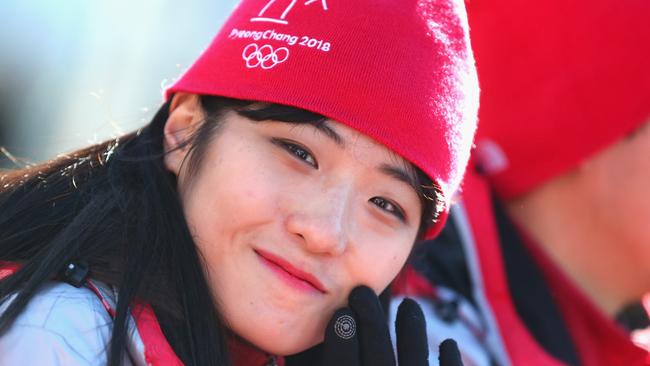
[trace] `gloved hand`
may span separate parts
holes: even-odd
[[[359,286],[352,291],[348,299],[349,306],[336,311],[326,329],[323,343],[299,354],[287,358],[286,366],[428,366],[428,348],[424,315],[415,301],[407,298],[399,306],[396,320],[397,362],[395,358],[385,315],[377,296],[371,289],[365,286]],[[463,366],[454,341],[448,340],[441,344],[440,366]]]
[[[445,339],[439,346],[439,366],[463,366],[461,355],[456,343],[453,339]]]

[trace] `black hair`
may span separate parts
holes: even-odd
[[[116,287],[118,301],[108,353],[107,363],[112,366],[120,365],[126,345],[128,315],[136,299],[151,305],[172,348],[186,365],[229,365],[226,343],[226,330],[218,310],[218,301],[212,297],[203,269],[202,262],[183,215],[176,188],[176,177],[164,167],[163,129],[169,115],[169,101],[159,109],[148,126],[133,133],[59,157],[41,164],[0,172],[0,260],[20,264],[20,270],[0,281],[0,306],[13,295],[13,299],[0,316],[0,336],[5,333],[41,286],[48,281],[62,279],[62,272],[69,263],[86,263],[90,269],[89,277]],[[217,133],[223,114],[231,109],[252,120],[272,119],[290,122],[315,122],[326,120],[323,116],[292,107],[203,95],[200,100],[207,118],[183,145],[189,147],[188,174],[198,171],[204,151],[213,135]],[[423,214],[420,229],[421,235],[431,220],[436,218],[440,206],[439,191],[423,173],[416,169],[417,178],[422,187]]]

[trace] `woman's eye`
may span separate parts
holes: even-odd
[[[283,140],[275,140],[274,142],[282,147],[297,158],[304,161],[315,168],[318,168],[318,164],[316,160],[310,152],[305,148],[295,143],[290,142]]]
[[[370,199],[370,203],[371,202],[382,209],[392,214],[402,221],[405,221],[405,216],[401,208],[392,202],[388,200],[381,197],[374,197]]]

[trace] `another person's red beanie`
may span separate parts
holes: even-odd
[[[502,198],[514,198],[575,167],[581,162],[631,132],[650,118],[650,0],[585,0],[561,1],[473,0],[467,3],[472,40],[482,92],[479,116],[480,125],[476,140],[476,160]]]
[[[463,0],[393,0],[385,1],[363,0],[243,0],[202,55],[176,83],[165,92],[167,96],[179,91],[277,103],[298,107],[318,113],[349,126],[383,144],[420,168],[440,186],[447,202],[458,185],[466,166],[475,128],[478,102],[478,87],[469,40],[465,9]]]

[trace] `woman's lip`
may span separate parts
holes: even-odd
[[[297,268],[287,261],[280,257],[265,251],[258,249],[254,251],[264,259],[279,267],[286,272],[297,279],[305,282],[315,289],[322,293],[327,293],[326,289],[322,284],[316,277],[309,273],[304,271]]]

